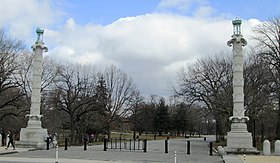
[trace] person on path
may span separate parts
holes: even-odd
[[[11,131],[9,131],[7,137],[8,135],[9,141],[7,147],[4,149],[8,149],[10,144],[12,145],[14,151],[15,149],[13,138],[13,135]]]

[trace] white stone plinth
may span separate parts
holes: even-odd
[[[271,155],[271,149],[270,142],[267,140],[266,139],[263,143],[263,154],[267,156]]]
[[[226,155],[225,149],[221,146],[218,146],[217,150],[218,148],[218,154],[221,156]]]
[[[230,132],[228,132],[227,139],[227,147],[225,147],[225,151],[228,153],[246,153],[259,154],[259,153],[256,148],[255,149],[252,145],[252,135],[251,133],[247,131],[246,123],[242,122],[242,119],[240,123],[232,123]]]
[[[247,132],[228,132],[227,139],[227,147],[230,147],[232,151],[233,150],[241,150],[241,148],[247,149],[251,149],[252,147],[252,137],[251,133]]]
[[[275,143],[275,155],[278,155],[279,157],[280,153],[280,140],[276,140]]]
[[[15,144],[20,147],[31,148],[42,149],[46,149],[46,142],[45,142],[48,132],[47,134],[47,129],[39,128],[22,128],[20,132],[20,141]]]

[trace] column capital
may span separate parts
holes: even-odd
[[[48,52],[48,49],[45,45],[44,47],[44,43],[42,42],[37,42],[31,47],[34,52],[37,48],[40,48],[44,50],[44,52]]]
[[[236,121],[240,122],[244,122],[249,121],[249,117],[245,116],[232,116],[228,119],[231,120],[233,122],[238,122]]]
[[[43,116],[44,115],[39,115],[27,114],[26,117],[29,117],[30,120],[36,120],[40,121],[40,120]]]
[[[246,46],[247,45],[247,41],[243,38],[242,34],[238,35],[234,35],[233,34],[232,39],[230,39],[227,43],[227,44],[230,48],[234,43],[241,43],[242,46]]]

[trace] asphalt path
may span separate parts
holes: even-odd
[[[19,150],[20,152],[16,153],[6,154],[0,155],[0,163],[30,163],[34,162],[39,163],[53,163],[57,162],[62,163],[78,163],[76,162],[83,163],[107,163],[109,162],[118,163],[122,162],[127,163],[174,163],[176,160],[176,163],[186,162],[195,163],[223,163],[222,158],[214,153],[214,156],[209,156],[209,145],[210,141],[214,141],[214,137],[207,137],[207,141],[204,141],[203,138],[177,139],[172,139],[168,140],[168,153],[165,153],[165,140],[148,141],[147,146],[147,151],[145,154],[143,150],[139,150],[121,149],[112,149],[109,143],[107,151],[103,151],[103,145],[87,146],[87,150],[84,150],[83,146],[76,146],[68,147],[68,150],[64,150],[64,147],[58,148],[58,159],[56,159],[56,155],[57,149],[53,148],[49,150],[41,150],[29,151]],[[190,141],[190,155],[187,154],[187,141]],[[11,151],[13,150],[9,149]]]

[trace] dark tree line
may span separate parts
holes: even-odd
[[[212,115],[216,122],[217,137],[222,137],[226,134],[227,123],[226,123],[231,111],[232,103],[232,85],[232,81],[231,60],[226,56],[222,54],[213,58],[207,58],[199,60],[195,63],[186,69],[182,69],[179,75],[180,75],[178,79],[179,88],[177,91],[175,88],[175,93],[183,97],[185,101],[191,105],[195,104],[200,105],[207,108],[209,113],[207,113]]]
[[[205,111],[197,106],[190,106],[182,102],[178,103],[166,104],[166,100],[162,97],[152,96],[150,101],[142,101],[138,103],[137,109],[134,109],[130,117],[130,121],[132,122],[132,129],[136,132],[137,130],[140,135],[143,133],[145,134],[149,133],[161,136],[165,135],[166,136],[170,135],[171,136],[183,136],[187,134],[187,133],[192,134],[199,134],[202,132],[202,128],[203,118],[207,117],[211,120],[211,117],[207,116]]]
[[[270,87],[271,94],[274,102],[275,108],[276,111],[277,109],[277,117],[276,136],[279,140],[280,136],[280,18],[274,18],[270,21],[264,22],[256,27],[254,30],[255,34],[256,34],[254,38],[258,43],[257,46],[257,53],[264,63],[268,65],[267,67],[268,73],[269,71],[268,76],[271,84]]]
[[[0,29],[0,121],[4,119],[6,117],[11,115],[16,116],[21,114],[25,110],[21,109],[20,108],[24,105],[21,105],[21,103],[25,97],[25,92],[22,88],[23,83],[18,78],[17,72],[20,71],[21,66],[20,66],[17,55],[20,55],[21,51],[24,49],[24,45],[22,41],[20,41],[10,38],[7,34],[4,29]]]

